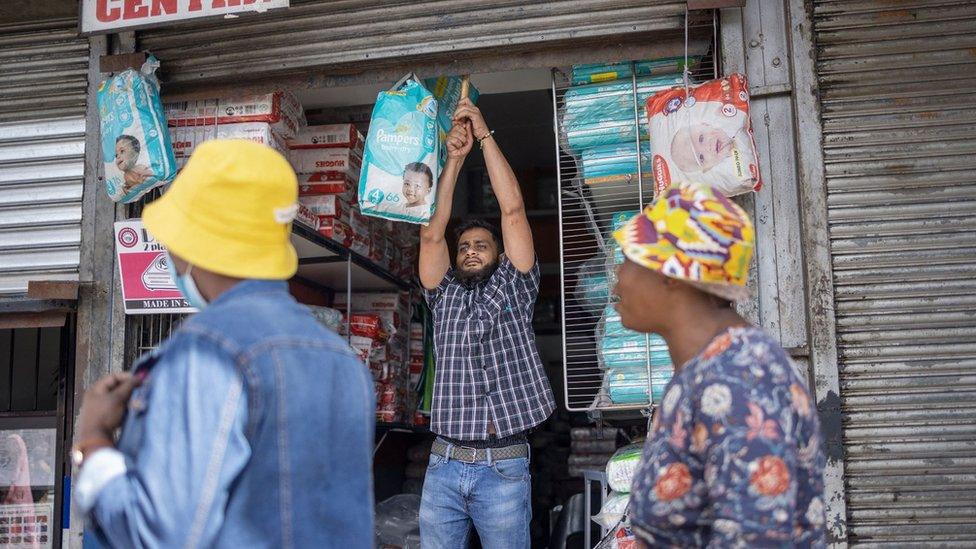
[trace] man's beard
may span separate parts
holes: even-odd
[[[498,267],[500,262],[496,258],[493,262],[477,270],[471,271],[457,270],[456,277],[461,284],[467,288],[473,288],[479,284],[489,279]]]

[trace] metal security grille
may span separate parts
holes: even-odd
[[[309,70],[326,67],[335,68],[334,74],[353,74],[382,67],[403,67],[405,62],[457,61],[475,51],[514,52],[558,47],[567,41],[621,42],[628,37],[645,37],[654,32],[681,29],[686,2],[667,0],[450,0],[427,1],[407,0],[292,0],[290,8],[253,17],[192,24],[137,33],[140,48],[152,51],[162,62],[167,84],[176,86],[207,85],[222,81],[238,81],[244,72],[249,80],[297,74],[306,79]]]
[[[151,315],[134,315],[127,318],[128,323],[127,334],[127,345],[126,364],[130,365],[141,356],[156,349],[180,324],[187,315],[179,314],[153,314]]]
[[[84,171],[86,93],[87,89],[88,41],[77,37],[76,20],[12,27],[0,25],[0,295],[23,293],[30,279],[77,280],[80,249],[81,205]]]
[[[821,95],[829,226],[832,250],[844,437],[849,538],[852,543],[972,547],[976,542],[976,238],[976,58],[976,3],[957,1],[819,1],[813,3],[819,84]]]
[[[629,151],[612,160],[634,156],[634,173],[596,184],[586,178],[584,152],[569,142],[567,116],[567,94],[572,89],[571,68],[553,69],[554,125],[558,143],[556,152],[559,172],[561,277],[563,300],[563,344],[566,408],[572,411],[599,411],[645,409],[652,405],[652,391],[647,387],[647,395],[641,403],[615,404],[608,396],[604,382],[608,371],[600,365],[598,350],[601,336],[601,318],[610,304],[610,292],[614,276],[614,249],[611,236],[615,214],[634,214],[653,199],[653,181],[650,175],[651,166],[645,155],[636,153],[649,148],[646,132],[647,123],[644,102],[657,83],[649,84],[646,77],[638,77],[632,65],[629,80],[614,80],[605,83],[626,88],[621,99],[633,104],[633,114],[606,131],[628,133],[634,140]],[[691,55],[700,59],[691,65],[693,82],[708,80],[716,76],[714,28],[711,14],[692,23]],[[644,351],[649,383],[653,382],[650,345],[645,345]],[[683,45],[673,51],[683,51]]]

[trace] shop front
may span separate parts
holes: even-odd
[[[215,137],[248,137],[281,149],[295,162],[308,215],[295,221],[292,238],[301,260],[291,291],[362,349],[377,382],[376,501],[420,491],[430,439],[423,412],[433,364],[415,275],[417,225],[371,221],[358,212],[353,189],[376,95],[410,72],[422,80],[468,75],[500,147],[508,154],[525,196],[543,276],[535,323],[537,341],[560,405],[554,417],[534,434],[533,538],[540,545],[578,532],[556,532],[560,508],[584,490],[582,470],[599,470],[627,437],[643,436],[667,374],[653,370],[652,344],[645,342],[646,378],[641,386],[617,400],[599,364],[595,333],[609,296],[587,293],[595,257],[608,254],[605,239],[619,214],[637,210],[654,196],[640,106],[653,91],[683,83],[685,66],[695,82],[739,71],[749,77],[753,121],[766,188],[740,200],[757,222],[757,252],[752,301],[742,307],[746,317],[770,331],[809,373],[823,417],[831,459],[828,476],[830,531],[833,541],[844,540],[843,460],[833,326],[814,311],[824,289],[810,283],[831,276],[815,237],[827,221],[803,208],[816,208],[818,196],[798,133],[819,130],[813,105],[794,90],[794,83],[814,77],[804,33],[787,31],[810,20],[801,2],[774,8],[752,1],[743,8],[686,11],[686,3],[595,0],[583,2],[333,2],[292,0],[290,8],[226,19],[206,20],[89,39],[104,54],[152,53],[160,62],[162,93],[178,163],[200,142]],[[113,278],[117,260],[105,254],[93,277],[107,282],[106,300],[87,317],[108,319],[105,351],[89,353],[89,374],[119,368],[160,344],[186,311],[157,312],[133,306],[140,299]],[[609,124],[632,138],[626,142],[581,141],[567,113],[577,112],[594,86],[622,101],[623,109]],[[453,209],[455,219],[499,219],[481,157],[474,152],[465,167]],[[138,202],[116,208],[110,222],[102,215],[91,237],[91,249],[113,250],[126,223],[137,228],[142,204],[159,195],[156,190]],[[341,129],[331,143],[302,142],[302,127]],[[95,167],[87,172],[87,189],[93,200],[109,202]],[[593,423],[621,431],[587,440]],[[89,117],[89,133],[97,134],[97,118]],[[92,167],[101,160],[89,150]]]

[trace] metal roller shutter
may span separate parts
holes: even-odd
[[[843,411],[850,542],[972,546],[976,541],[976,235],[976,11],[976,3],[957,1],[817,1],[813,4],[822,113]]]
[[[84,171],[85,125],[88,55],[88,40],[78,38],[75,19],[40,24],[0,27],[0,294],[24,293],[29,279],[78,279],[81,207]]]
[[[669,0],[531,0],[450,0],[428,1],[398,0],[293,0],[289,9],[234,21],[206,22],[138,33],[140,49],[152,51],[163,63],[167,84],[183,86],[246,78],[251,79],[300,73],[314,68],[331,67],[355,72],[420,59],[426,61],[473,51],[511,52],[554,45],[569,40],[579,41],[588,39],[607,42],[607,38],[683,28],[685,2]]]

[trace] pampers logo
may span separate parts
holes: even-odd
[[[395,133],[389,133],[381,129],[379,129],[376,136],[376,140],[381,143],[388,144],[404,144],[416,146],[420,146],[420,139],[416,136],[400,134],[400,128],[398,128]]]

